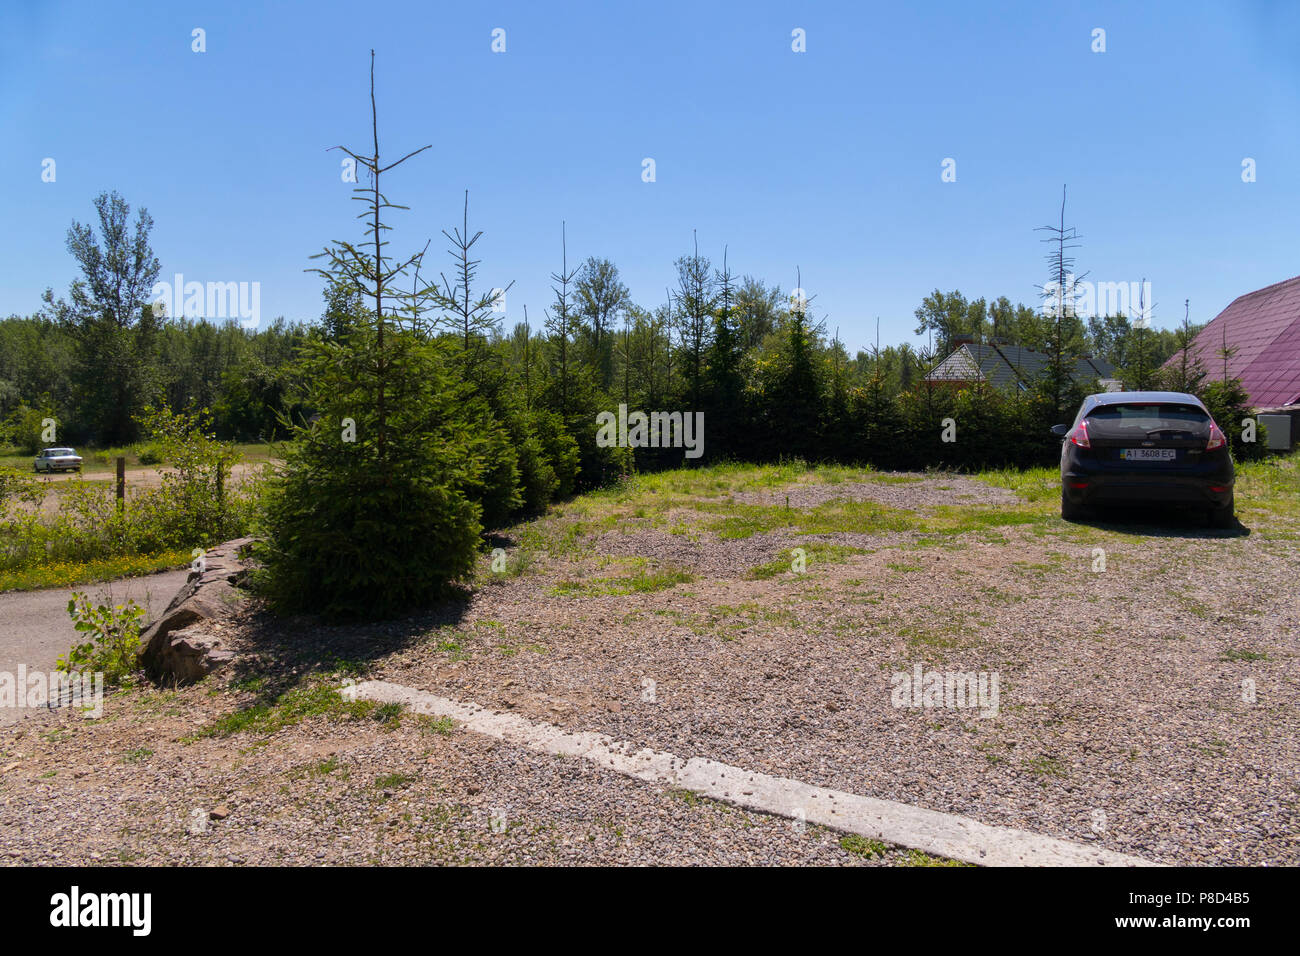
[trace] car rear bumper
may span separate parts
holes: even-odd
[[[1083,506],[1131,502],[1138,503],[1160,503],[1212,507],[1226,506],[1233,496],[1233,478],[1231,474],[1153,474],[1149,471],[1141,472],[1111,471],[1102,472],[1079,470],[1066,472],[1063,478],[1065,493],[1072,503]]]

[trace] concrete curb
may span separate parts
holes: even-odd
[[[350,698],[405,704],[413,713],[452,718],[475,732],[536,751],[582,758],[610,771],[665,786],[684,789],[746,809],[787,817],[973,864],[985,866],[1156,866],[1141,858],[1014,829],[987,825],[969,818],[810,785],[795,780],[768,775],[701,758],[684,760],[670,753],[634,747],[603,734],[565,731],[549,724],[486,709],[384,681],[345,684],[342,692]]]

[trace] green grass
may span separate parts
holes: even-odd
[[[694,807],[699,805],[701,801],[700,795],[688,789],[674,788],[668,790],[667,793],[671,798],[678,800],[684,803],[688,806]]]
[[[849,556],[868,553],[866,549],[823,542],[809,542],[798,546],[805,552],[805,571],[817,564],[843,563]],[[769,579],[783,573],[794,573],[794,549],[784,552],[785,557],[750,568],[745,577],[752,580]]]
[[[424,731],[443,736],[451,736],[455,729],[455,721],[449,717],[435,717],[427,715],[420,715],[417,719],[418,726]]]
[[[923,565],[900,562],[886,562],[886,567],[890,570],[904,573],[919,572],[924,570]]]
[[[1025,765],[1027,770],[1034,774],[1045,777],[1066,777],[1066,769],[1059,759],[1048,756],[1039,756],[1026,761]]]
[[[151,555],[130,555],[98,559],[86,562],[57,562],[24,569],[0,572],[0,592],[63,588],[77,585],[114,580],[125,577],[142,575],[183,567],[189,564],[191,557],[189,550],[178,550]]]
[[[993,486],[1008,489],[1030,503],[1059,503],[1061,484],[1059,468],[1047,467],[1038,467],[1023,470],[1010,468],[987,470],[972,476]]]
[[[999,527],[1022,525],[1042,525],[1059,521],[1059,514],[1054,508],[1046,509],[1039,504],[982,507],[941,505],[936,507],[924,520],[924,530],[931,534],[959,535]]]
[[[664,608],[654,609],[648,613],[668,619],[675,625],[689,629],[693,634],[702,635],[713,634],[725,640],[735,640],[742,631],[760,622],[787,627],[798,625],[798,618],[789,610],[782,608],[766,608],[755,602],[744,602],[737,605],[717,605],[700,615]],[[645,613],[639,611],[625,620],[633,620]]]
[[[879,841],[869,839],[856,834],[842,836],[839,842],[842,849],[851,854],[867,858],[876,857],[883,857],[887,850],[887,846]]]
[[[1241,661],[1265,661],[1269,660],[1267,653],[1253,651],[1244,649],[1228,649],[1220,656],[1220,661],[1224,662]]]
[[[751,580],[766,580],[788,572],[793,574],[793,557],[786,557],[752,567],[746,572],[746,577]]]
[[[501,583],[527,574],[534,564],[532,552],[521,547],[514,550],[514,552],[505,551],[503,570],[493,570],[496,559],[491,548],[483,554],[476,569],[475,582],[476,586],[488,586]]]
[[[340,762],[337,756],[331,756],[324,759],[292,769],[287,774],[290,779],[297,780],[305,777],[312,778],[320,778],[331,775],[340,768]],[[350,775],[346,771],[339,777],[345,779]]]
[[[187,743],[205,737],[223,738],[243,733],[266,736],[314,717],[324,717],[335,720],[371,718],[379,707],[375,702],[362,700],[348,701],[331,685],[320,684],[290,690],[272,702],[256,703],[218,718],[210,724],[182,740]]]
[[[965,633],[969,633],[969,626],[958,621],[940,619],[932,625],[910,624],[899,625],[896,629],[898,636],[905,638],[910,647],[930,647],[940,649],[952,649],[959,645],[958,637]]]
[[[905,859],[904,865],[911,867],[971,867],[973,864],[929,855],[919,850],[910,850]]]
[[[390,773],[376,778],[375,785],[377,789],[385,790],[390,789],[400,789],[404,788],[417,780],[417,777],[411,774],[399,772]]]
[[[128,449],[82,449],[87,480],[41,481],[36,484],[48,494],[52,492],[57,515],[45,510],[29,513],[25,504],[19,504],[0,530],[0,552],[8,556],[0,573],[0,592],[70,587],[185,566],[190,561],[190,548],[156,551],[159,540],[174,544],[170,536],[159,537],[159,531],[167,525],[166,516],[154,513],[150,508],[129,509],[122,533],[107,533],[92,516],[97,508],[112,509],[111,473],[115,454],[125,451],[128,466],[139,467],[138,458]],[[269,460],[272,446],[246,444],[234,446],[245,463]],[[31,458],[11,453],[0,457],[0,463],[31,472]],[[145,553],[115,554],[126,550]]]
[[[142,747],[129,751],[123,755],[123,762],[128,763],[141,763],[155,752],[151,749]]]
[[[113,449],[97,452],[91,451],[79,446],[72,446],[83,458],[82,473],[88,476],[96,475],[111,476],[115,471],[115,455],[109,455],[110,452],[119,452],[126,455],[128,467],[138,467],[138,459],[134,452],[120,449]],[[33,471],[34,456],[18,452],[14,447],[6,447],[0,455],[0,467],[10,468],[29,473]],[[52,442],[50,448],[59,444]]]
[[[740,492],[769,490],[793,482],[815,470],[805,463],[797,460],[774,465],[754,465],[732,462],[725,462],[703,468],[688,468],[638,475],[623,486],[608,493],[611,497],[625,501],[633,501],[646,498],[660,499],[707,497],[719,497]],[[822,474],[857,472],[861,469],[815,469]]]
[[[625,576],[602,578],[586,581],[567,580],[562,582],[552,589],[552,594],[559,596],[588,597],[603,595],[624,595],[640,593],[651,593],[667,590],[679,584],[688,583],[694,579],[692,575],[679,569],[644,571]]]
[[[801,461],[774,465],[720,464],[704,468],[684,468],[642,475],[555,506],[548,515],[519,527],[519,552],[530,555],[544,552],[552,557],[594,557],[594,539],[601,534],[659,528],[692,538],[709,532],[729,541],[775,532],[804,535],[921,531],[937,544],[972,533],[995,543],[1005,543],[997,529],[1024,525],[1038,535],[1055,535],[1071,542],[1091,541],[1110,534],[1083,526],[1062,526],[1058,516],[1059,478],[1054,468],[996,469],[974,474],[974,478],[1014,492],[1021,500],[1014,504],[941,506],[914,510],[891,507],[872,501],[831,500],[808,508],[789,507],[780,501],[781,488],[793,484],[836,485],[851,481],[903,485],[926,480],[923,475],[883,475],[864,467],[809,466]],[[1252,481],[1266,487],[1279,508],[1293,507],[1300,518],[1300,507],[1285,502],[1300,499],[1300,471],[1269,463],[1241,467],[1247,491]],[[783,562],[772,561],[751,570],[751,576],[760,579],[784,573]],[[771,504],[735,500],[736,495],[756,492],[770,497]]]
[[[838,466],[810,466],[800,460],[773,465],[756,465],[727,462],[702,468],[683,468],[635,476],[631,479],[554,506],[547,516],[520,527],[519,548],[531,553],[544,552],[553,557],[589,554],[592,550],[589,539],[597,534],[668,525],[671,511],[683,509],[705,512],[729,512],[747,507],[729,500],[734,494],[769,491],[802,480],[833,485],[848,480],[876,480],[870,468]],[[754,531],[742,532],[733,536],[748,537]],[[891,480],[898,476],[879,476],[881,480]],[[773,524],[775,519],[765,519],[765,523]]]
[[[434,641],[434,648],[436,652],[448,654],[451,661],[460,661],[469,659],[470,653],[463,646],[460,640],[462,636],[457,630],[456,625],[441,625],[429,633],[428,637]]]
[[[1256,462],[1238,463],[1236,473],[1235,500],[1238,514],[1248,526],[1256,516],[1266,516],[1292,536],[1300,531],[1300,449],[1287,456],[1275,457]]]
[[[393,729],[397,727],[406,708],[404,704],[396,702],[389,702],[378,705],[374,710],[371,717],[387,729]]]

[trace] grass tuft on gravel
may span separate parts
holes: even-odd
[[[573,580],[562,581],[550,592],[556,596],[587,597],[606,595],[624,595],[659,592],[695,580],[692,574],[679,569],[668,569],[652,571],[641,571],[626,576],[602,578],[586,582]]]
[[[222,716],[182,741],[188,743],[207,737],[223,738],[243,733],[251,733],[266,736],[315,716],[338,720],[361,719],[373,716],[379,707],[375,702],[364,700],[346,700],[338,690],[330,685],[321,684],[315,686],[294,688],[271,703],[260,702]]]
[[[883,857],[887,851],[887,847],[884,843],[855,834],[842,836],[839,842],[841,847],[850,854],[867,858],[876,857]]]
[[[443,736],[452,736],[456,726],[455,721],[449,717],[435,717],[428,715],[418,715],[417,724],[423,731]]]
[[[910,850],[904,861],[904,866],[915,867],[973,867],[974,864],[929,855],[919,850]]]
[[[868,553],[866,549],[822,542],[810,542],[797,546],[803,549],[806,561],[805,570],[819,563],[842,563],[848,556]],[[784,557],[749,568],[745,576],[751,580],[766,580],[788,572],[794,574],[794,549],[783,552]]]

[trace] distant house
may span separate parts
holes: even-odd
[[[1199,358],[1209,380],[1223,379],[1223,359],[1221,353],[1225,344],[1236,352],[1228,359],[1228,377],[1240,379],[1252,405],[1258,409],[1300,405],[1300,275],[1237,298],[1198,334],[1189,350],[1189,358]],[[1165,366],[1177,366],[1182,358],[1176,353]]]
[[[1017,346],[990,343],[982,344],[971,341],[958,341],[953,352],[929,372],[925,380],[934,384],[967,385],[982,382],[998,388],[1026,390],[1046,374],[1051,365],[1051,356]],[[1115,369],[1112,364],[1099,358],[1081,357],[1073,363],[1070,374],[1075,381],[1085,385],[1100,379],[1104,389],[1110,391],[1118,390],[1119,384],[1113,377]]]

